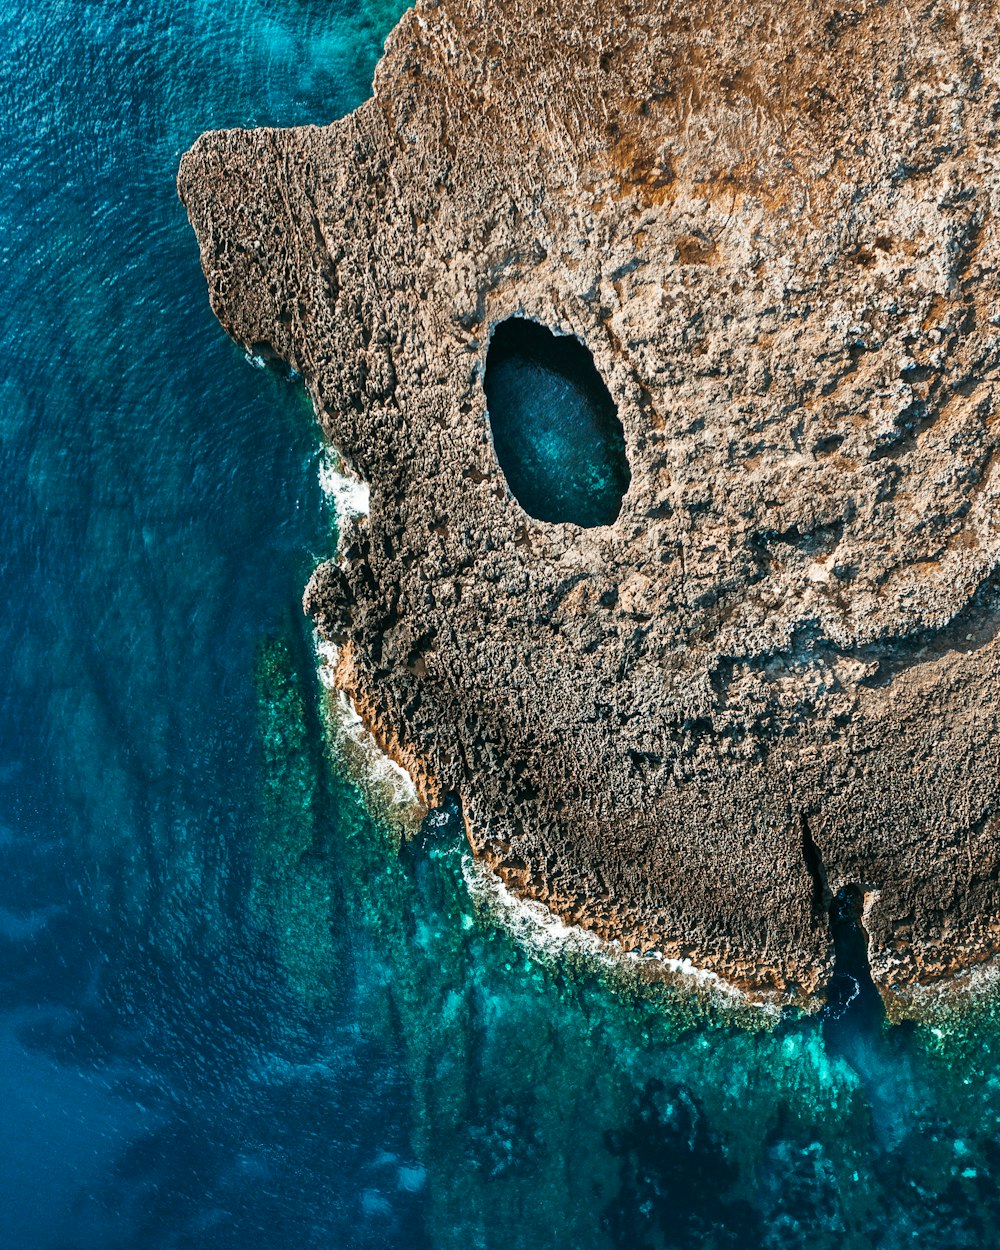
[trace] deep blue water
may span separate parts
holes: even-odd
[[[453,1248],[994,1246],[1000,1214],[1000,1071],[993,1000],[929,1028],[888,1030],[876,1019],[786,1022],[769,1031],[739,1025],[709,1002],[612,980],[589,960],[516,941],[469,892],[458,822],[442,814],[409,843],[370,815],[333,757],[299,593],[312,565],[330,550],[332,518],[319,486],[320,448],[303,392],[248,364],[214,323],[173,178],[180,153],[205,127],[328,120],[359,103],[399,5],[221,0],[16,3],[1,10],[0,195],[3,264],[0,447],[0,1242],[1,1250],[272,1250],[346,1247]]]

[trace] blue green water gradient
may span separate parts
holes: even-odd
[[[410,842],[369,814],[339,765],[299,594],[312,565],[330,551],[332,518],[317,481],[321,450],[303,391],[248,365],[211,319],[193,240],[172,185],[179,155],[205,127],[326,121],[359,103],[399,6],[294,0],[13,1],[0,10],[0,192],[4,369],[0,378],[0,1243],[4,1250],[235,1250],[665,1247],[990,1247],[1000,1218],[1000,1071],[993,1003],[933,1029],[829,1028],[814,1020],[748,1028],[705,1002],[615,980],[592,961],[516,941],[472,892],[460,826],[441,812]]]

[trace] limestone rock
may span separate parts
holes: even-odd
[[[848,884],[863,890],[874,977],[883,991],[941,977],[990,957],[1000,943],[1000,642],[999,379],[1000,375],[1000,5],[759,0],[732,7],[705,0],[550,0],[543,4],[424,0],[401,19],[377,71],[373,99],[333,126],[205,134],[184,158],[179,177],[218,318],[237,341],[285,360],[304,375],[326,434],[371,488],[371,516],[348,527],[338,562],[317,570],[306,600],[322,631],[342,644],[340,676],[373,729],[415,773],[428,796],[459,792],[472,846],[513,888],[612,940],[691,959],[752,991],[809,1000],[830,973],[829,899]],[[624,425],[632,481],[615,524],[588,529],[530,519],[512,496],[493,454],[482,377],[491,328],[514,313],[577,336],[590,348]]]

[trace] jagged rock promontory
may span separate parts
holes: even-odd
[[[901,992],[989,959],[1000,946],[1000,413],[1000,4],[667,0],[549,0],[544,4],[425,0],[405,15],[388,42],[369,102],[333,126],[207,133],[182,160],[179,187],[199,239],[214,311],[234,339],[301,372],[329,439],[371,489],[370,515],[345,526],[338,559],[318,568],[305,597],[322,633],[341,646],[338,678],[378,737],[411,771],[429,799],[459,793],[473,850],[516,891],[622,945],[689,959],[752,991],[810,1000],[831,971],[830,900],[845,887],[860,892],[875,983]],[[492,328],[515,315],[577,337],[589,350],[618,410],[631,476],[617,520],[588,528],[532,519],[513,497],[493,451],[482,379]]]

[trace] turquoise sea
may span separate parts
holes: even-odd
[[[988,1247],[1000,1244],[1000,1024],[989,995],[916,1026],[889,1028],[870,1012],[781,1021],[735,1011],[706,994],[675,994],[503,922],[474,888],[456,815],[441,810],[407,838],[373,791],[367,807],[344,759],[359,748],[332,726],[299,596],[313,564],[331,551],[335,518],[320,481],[325,459],[303,390],[249,364],[215,324],[174,179],[179,154],[207,127],[330,121],[359,104],[401,4],[336,0],[9,0],[0,10],[0,253],[3,257],[0,430],[0,1250],[424,1250]]]

